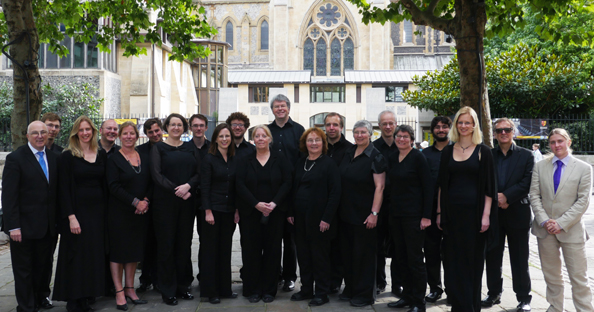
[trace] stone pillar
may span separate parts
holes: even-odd
[[[374,124],[377,124],[378,120],[377,119],[379,113],[386,109],[385,100],[385,88],[366,88],[366,115],[365,119],[369,121]]]
[[[241,23],[241,59],[242,64],[250,64],[250,21],[248,16],[247,13],[246,13]]]
[[[288,0],[274,0],[274,6],[273,10],[274,20],[274,27],[269,28],[271,38],[273,38],[274,46],[274,54],[273,59],[274,65],[274,69],[284,69],[288,68],[288,62],[287,58],[289,50],[288,51],[289,40],[288,36],[289,32],[289,23]]]

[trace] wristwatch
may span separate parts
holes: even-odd
[[[370,213],[374,216],[377,216],[379,214],[377,212],[373,211]]]

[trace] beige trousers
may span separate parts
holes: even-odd
[[[545,281],[547,285],[546,298],[551,307],[546,311],[555,312],[564,312],[564,284],[562,276],[562,272],[561,249],[562,251],[572,288],[572,296],[575,308],[579,312],[594,312],[594,308],[592,304],[592,292],[588,285],[587,266],[587,260],[585,250],[585,243],[565,243],[558,241],[555,235],[548,235],[544,238],[537,238],[542,269]]]

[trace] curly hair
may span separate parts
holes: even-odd
[[[314,133],[318,135],[322,140],[322,154],[326,154],[328,149],[328,144],[326,135],[324,131],[319,128],[315,127],[310,127],[312,128],[307,129],[302,135],[299,141],[299,145],[300,151],[306,154],[308,153],[307,146],[306,144],[307,138],[310,133]]]

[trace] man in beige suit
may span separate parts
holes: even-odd
[[[553,129],[549,136],[550,147],[554,155],[546,158],[536,164],[533,172],[530,193],[530,201],[535,216],[532,227],[532,232],[537,238],[542,269],[547,286],[546,296],[550,306],[547,311],[564,312],[564,284],[562,276],[561,248],[563,255],[572,287],[572,296],[575,307],[578,312],[586,311],[593,312],[594,308],[592,304],[592,294],[588,284],[585,244],[588,238],[582,218],[589,205],[590,194],[592,185],[592,166],[571,156],[571,141],[568,133],[563,129]]]

